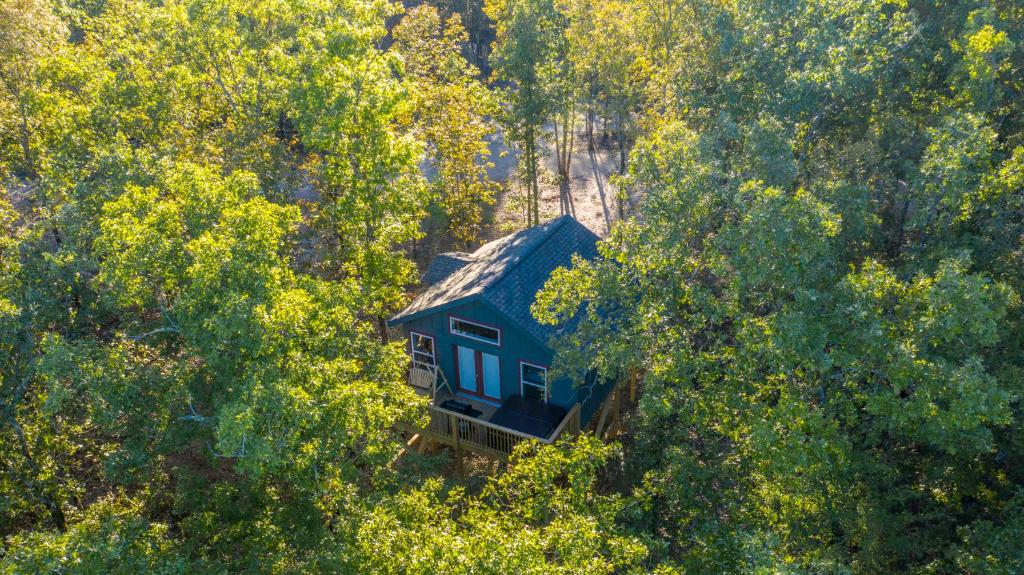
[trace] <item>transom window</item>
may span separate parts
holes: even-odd
[[[436,365],[436,359],[434,342],[434,338],[429,336],[410,331],[411,347],[411,353],[414,362],[426,364],[431,366]]]
[[[478,341],[500,346],[500,330],[496,328],[476,323],[466,320],[454,317],[450,317],[450,333]]]
[[[546,402],[548,398],[548,391],[547,368],[545,367],[525,362],[520,362],[521,393],[524,398],[533,400]]]

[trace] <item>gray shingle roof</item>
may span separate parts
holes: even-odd
[[[529,311],[536,295],[556,267],[570,265],[573,253],[590,260],[597,256],[597,236],[570,216],[566,215],[487,243],[471,254],[461,267],[435,283],[411,302],[409,306],[390,320],[390,324],[397,324],[426,313],[435,308],[473,299],[481,299],[503,313],[507,318],[541,342],[546,342],[555,332],[555,327],[539,325]],[[451,254],[442,254],[439,258],[453,259]],[[454,262],[444,261],[439,266],[448,266]],[[425,277],[431,273],[432,262]]]
[[[449,252],[436,255],[428,266],[422,277],[423,284],[431,285],[440,282],[462,268],[473,260],[473,255],[462,252]]]

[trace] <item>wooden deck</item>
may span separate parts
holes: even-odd
[[[510,455],[517,445],[525,441],[536,441],[543,444],[551,444],[564,435],[578,433],[580,425],[579,404],[575,404],[548,438],[540,438],[509,428],[493,424],[481,418],[471,417],[433,405],[428,407],[430,420],[426,428],[411,430],[420,435],[422,440],[427,440],[451,447],[455,450],[457,459],[461,457],[461,451],[468,451],[492,458],[504,460]],[[495,408],[489,405],[492,415]]]
[[[579,433],[580,427],[580,405],[575,403],[548,438],[541,438],[488,422],[498,408],[492,404],[453,394],[451,388],[446,384],[439,388],[436,377],[428,389],[423,386],[424,374],[414,365],[410,371],[410,382],[419,393],[431,397],[428,425],[422,429],[407,427],[406,431],[417,434],[421,443],[430,442],[451,447],[455,451],[457,464],[461,465],[462,451],[468,451],[492,458],[507,459],[517,445],[525,441],[535,441],[545,444],[552,444],[565,434]],[[439,407],[448,399],[455,399],[461,402],[468,403],[481,412],[476,418]]]
[[[446,381],[443,387],[439,387],[437,377],[427,390],[414,382],[415,365],[410,371],[410,382],[417,388],[417,392],[431,397],[428,425],[424,428],[406,428],[422,446],[431,444],[451,446],[455,453],[457,467],[461,469],[463,452],[470,452],[494,459],[506,460],[516,446],[525,441],[534,441],[544,444],[552,444],[562,437],[579,433],[581,429],[580,403],[574,404],[548,438],[541,438],[510,428],[494,424],[489,421],[498,408],[492,404],[472,399],[463,395],[454,395]],[[622,400],[620,386],[616,385],[598,409],[590,425],[599,436],[618,423],[618,411]],[[475,418],[439,407],[447,399],[453,399],[470,404],[482,413]],[[634,371],[628,379],[630,401],[635,400],[637,375]]]

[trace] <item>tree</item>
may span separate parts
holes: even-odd
[[[439,481],[429,481],[418,488],[401,492],[383,502],[359,527],[357,555],[363,561],[353,566],[354,571],[381,573],[575,573],[612,573],[640,567],[647,551],[638,539],[618,533],[613,520],[626,503],[618,496],[598,493],[598,470],[614,456],[614,449],[586,436],[571,445],[543,446],[523,444],[513,456],[506,473],[487,481],[480,496],[470,495],[460,488],[447,490]]]
[[[568,103],[566,86],[562,82],[571,82],[570,78],[561,80],[557,77],[565,63],[564,20],[551,1],[545,0],[497,0],[485,4],[485,12],[495,23],[496,38],[491,56],[495,79],[507,84],[502,91],[503,99],[507,106],[500,117],[507,138],[521,149],[523,161],[520,165],[527,192],[527,225],[539,224],[539,143],[544,123],[560,112],[567,114],[567,110],[559,105]]]
[[[375,44],[385,33],[378,23],[391,14],[392,7],[378,5],[356,8],[352,19],[366,34],[349,39],[351,24],[342,20],[312,32],[302,40],[311,47],[301,64],[301,78],[291,93],[298,129],[309,154],[305,164],[322,195],[314,223],[324,234],[323,268],[327,278],[354,278],[367,301],[373,306],[366,311],[378,320],[382,336],[386,335],[384,320],[404,299],[403,286],[412,282],[414,266],[397,247],[418,237],[428,191],[416,163],[423,148],[407,129],[410,104],[406,87],[397,74],[401,64],[396,53],[378,51]]]
[[[647,193],[638,219],[618,225],[602,248],[603,260],[557,273],[534,307],[539,319],[568,322],[582,305],[585,320],[562,344],[565,373],[591,368],[610,374],[625,365],[648,370],[627,466],[634,491],[647,511],[633,518],[638,529],[665,535],[661,556],[693,570],[745,572],[753,565],[818,572],[953,571],[970,562],[974,569],[1012,569],[1012,559],[998,552],[983,567],[976,550],[1013,532],[1019,476],[1007,463],[1020,454],[1020,417],[1014,400],[1020,389],[1020,274],[1005,267],[1020,246],[1019,227],[1004,216],[1022,213],[1002,182],[1015,186],[1020,124],[1004,114],[1018,105],[1006,96],[1019,81],[1006,72],[1021,33],[1019,12],[1002,4],[977,13],[966,3],[940,11],[868,2],[791,6],[763,3],[727,7],[685,2],[660,11],[661,31],[692,26],[716,32],[699,43],[665,32],[645,50],[657,69],[651,85],[664,94],[631,155],[625,185]],[[960,565],[947,551],[952,545],[963,550]]]
[[[12,553],[0,559],[0,567],[11,573],[34,573],[70,571],[87,574],[111,573],[125,575],[142,572],[164,575],[187,573],[186,563],[177,551],[169,535],[168,525],[148,522],[145,518],[143,506],[139,501],[121,497],[112,497],[92,505],[83,518],[67,533],[56,534],[41,532],[19,535],[10,540]]]
[[[425,5],[410,9],[393,32],[398,52],[403,56],[405,73],[410,77],[416,128],[427,147],[428,156],[434,175],[431,185],[448,219],[447,232],[466,246],[477,240],[483,223],[483,209],[493,203],[496,184],[488,178],[487,165],[478,160],[490,154],[486,137],[492,128],[489,118],[497,111],[493,97],[476,78],[478,71],[464,60],[458,50],[468,39],[457,14],[442,22],[438,10]]]
[[[0,85],[3,97],[0,101],[0,147],[0,169],[12,164],[16,174],[29,178],[37,176],[37,161],[35,157],[40,120],[32,111],[39,104],[33,89],[43,60],[60,47],[68,33],[64,23],[57,18],[50,3],[44,0],[5,0],[0,5]],[[16,141],[20,154],[16,156],[9,151],[8,145]]]

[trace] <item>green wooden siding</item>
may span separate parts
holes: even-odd
[[[519,361],[550,367],[553,359],[553,351],[539,343],[490,307],[479,302],[469,302],[410,320],[405,325],[408,345],[408,332],[415,332],[434,338],[437,361],[453,388],[457,390],[458,368],[455,347],[460,346],[496,355],[499,359],[501,402],[520,391]],[[610,388],[607,384],[596,386],[592,393],[588,390],[578,391],[569,379],[565,378],[549,382],[550,402],[568,410],[578,401],[585,401],[582,406],[581,419],[584,425],[592,416],[597,405],[603,400]],[[451,316],[498,328],[501,332],[501,342],[499,346],[450,333],[448,320]]]

